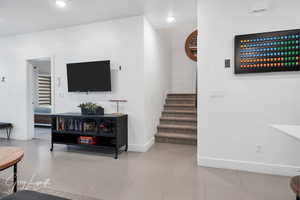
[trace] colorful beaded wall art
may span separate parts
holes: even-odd
[[[243,35],[239,35],[235,37],[235,74],[248,73],[270,72],[281,71],[300,71],[300,67],[299,63],[300,51],[299,47],[300,43],[300,29],[298,30],[294,30],[274,32],[262,33]]]

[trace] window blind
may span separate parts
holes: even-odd
[[[51,105],[51,76],[43,75],[39,74],[38,77],[38,101],[39,105]]]

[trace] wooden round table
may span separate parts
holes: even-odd
[[[296,199],[299,200],[300,200],[300,176],[295,176],[297,177],[293,177],[291,180],[290,185],[292,189],[296,195]]]
[[[11,147],[0,147],[0,171],[2,171],[11,167],[15,168],[14,169],[13,180],[14,185],[13,188],[15,193],[17,190],[17,165],[22,159],[24,155],[24,151],[19,148]]]

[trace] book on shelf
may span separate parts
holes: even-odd
[[[96,122],[84,122],[83,125],[83,131],[86,132],[96,132],[97,130]]]
[[[104,120],[98,121],[90,120],[72,119],[60,117],[59,118],[58,116],[57,121],[56,131],[65,131],[84,132],[102,132],[109,133],[113,132],[114,126],[112,121],[110,120]]]
[[[83,123],[82,120],[70,119],[61,118],[57,118],[57,126],[56,130],[59,131],[76,131],[81,132],[82,130]]]

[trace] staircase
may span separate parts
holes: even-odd
[[[166,103],[164,107],[158,128],[158,132],[155,136],[156,142],[163,143],[185,144],[192,145],[197,145],[197,110],[195,106],[196,102],[196,94],[168,94],[167,96]]]

